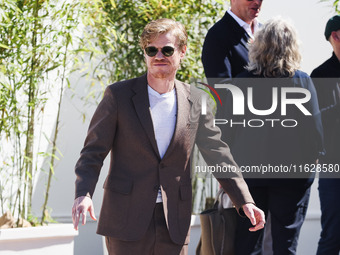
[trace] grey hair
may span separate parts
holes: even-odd
[[[249,45],[249,63],[246,67],[247,70],[252,72],[257,75],[262,75],[266,77],[285,77],[287,76],[292,77],[300,66],[301,56],[299,49],[299,43],[296,31],[293,25],[279,17],[269,20],[255,35],[254,42]]]

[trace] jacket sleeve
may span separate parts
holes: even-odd
[[[319,108],[318,98],[317,94],[316,89],[312,80],[310,77],[303,79],[305,80],[307,85],[305,87],[310,91],[311,95],[311,99],[307,104],[307,109],[308,107],[311,113],[313,115],[309,117],[311,123],[312,122],[309,126],[312,127],[316,127],[312,129],[311,128],[307,130],[310,134],[310,138],[314,138],[315,142],[314,146],[315,150],[314,154],[316,159],[321,159],[319,158],[325,155],[323,128],[322,121],[322,115],[325,114],[321,112]],[[311,140],[313,139],[309,139],[307,140]]]
[[[232,74],[231,65],[226,53],[228,46],[222,43],[226,40],[221,39],[217,33],[213,30],[209,30],[206,36],[203,47],[202,52],[202,61],[206,78],[231,78]]]
[[[109,86],[105,92],[102,100],[98,106],[92,118],[85,141],[83,149],[81,151],[80,157],[75,167],[76,180],[75,185],[75,197],[88,196],[92,198],[104,160],[111,149],[115,135],[117,120],[117,104],[114,96]]]
[[[224,167],[224,169],[230,169],[230,171],[224,172],[225,171],[218,172],[214,172],[214,175],[225,191],[230,197],[233,203],[240,213],[240,208],[247,203],[255,203],[250,193],[247,185],[242,176],[242,174],[238,166],[232,156],[228,145],[221,140],[221,133],[219,128],[214,125],[214,117],[211,109],[208,107],[206,115],[201,115],[201,106],[199,102],[201,100],[198,100],[192,104],[191,119],[199,119],[197,135],[195,141],[204,159],[209,166],[217,166]]]

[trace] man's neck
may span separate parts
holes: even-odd
[[[230,11],[240,19],[251,26],[253,26],[253,20],[246,20],[238,13],[240,12],[234,11],[233,10],[231,7]]]
[[[147,76],[148,85],[154,90],[161,94],[167,93],[173,90],[174,86],[174,82],[175,78],[158,78],[154,77],[148,73]]]
[[[334,51],[334,52],[336,56],[340,63],[340,46],[339,48],[333,47]]]

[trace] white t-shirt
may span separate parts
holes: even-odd
[[[177,107],[177,103],[176,90],[174,89],[168,93],[160,94],[148,85],[148,91],[151,114],[157,145],[160,156],[162,159],[165,154],[171,141],[175,128],[176,123]],[[159,188],[157,202],[162,202],[161,192]]]

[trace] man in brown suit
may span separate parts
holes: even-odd
[[[87,210],[95,221],[92,198],[103,161],[107,154],[111,151],[111,165],[104,186],[104,196],[97,233],[106,236],[107,247],[110,254],[187,254],[187,246],[189,238],[192,193],[190,168],[190,155],[195,142],[208,164],[237,167],[230,153],[228,146],[220,140],[220,130],[213,125],[213,114],[208,111],[206,115],[201,115],[199,111],[200,97],[190,90],[190,86],[175,79],[176,72],[186,51],[187,36],[184,26],[178,22],[168,19],[159,19],[146,25],[141,36],[140,44],[143,50],[147,67],[147,74],[137,78],[115,83],[107,88],[103,98],[92,118],[85,143],[75,169],[77,175],[75,200],[72,212],[75,230],[82,214],[82,224],[85,224]],[[255,206],[254,202],[242,177],[235,173],[231,176],[218,178],[219,182],[231,198],[239,213],[247,216],[254,226],[250,230],[255,231],[264,227],[264,213]]]

